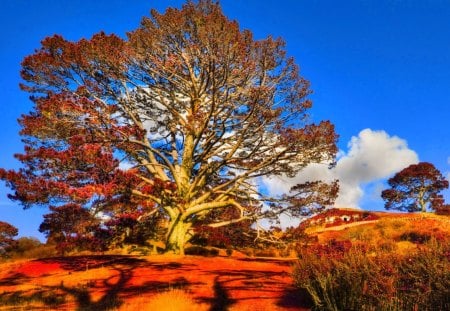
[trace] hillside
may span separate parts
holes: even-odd
[[[0,264],[0,310],[16,310],[20,309],[45,310],[185,310],[310,310],[312,303],[306,292],[295,288],[292,276],[295,259],[245,257],[235,252],[233,257],[218,256],[214,257],[187,256],[183,257],[163,255],[144,256],[98,255],[63,257],[7,262]],[[450,217],[429,214],[377,213],[370,213],[371,220],[362,218],[333,226],[316,225],[309,235],[316,237],[316,243],[298,248],[301,253],[317,246],[323,251],[322,245],[341,245],[345,247],[349,243],[359,247],[363,245],[368,255],[373,256],[379,251],[402,255],[412,254],[426,246],[433,239],[443,242],[450,240]],[[348,216],[355,211],[340,211]]]
[[[358,221],[342,222],[337,222],[331,225],[312,226],[305,230],[308,234],[320,243],[325,243],[331,240],[347,240],[372,244],[379,244],[388,243],[402,247],[416,247],[415,243],[402,236],[412,235],[418,237],[422,236],[428,239],[432,237],[440,239],[450,238],[450,217],[438,215],[431,213],[403,213],[381,212],[370,212],[370,217]]]
[[[303,245],[299,250],[299,256],[293,276],[298,287],[307,290],[314,302],[314,306],[326,306],[326,310],[409,310],[442,311],[450,309],[450,217],[431,214],[401,214],[377,213],[378,219],[370,221],[363,221],[328,227],[318,226],[310,233],[314,238],[309,238],[311,242]]]

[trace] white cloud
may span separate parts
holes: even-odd
[[[408,148],[406,141],[396,136],[390,136],[384,131],[376,131],[369,129],[365,129],[356,136],[352,137],[348,144],[348,152],[340,151],[336,167],[330,171],[325,165],[313,164],[309,166],[292,179],[286,178],[279,178],[263,179],[264,184],[268,192],[275,195],[287,192],[293,185],[309,180],[317,180],[330,181],[338,178],[340,182],[340,188],[339,195],[336,201],[336,207],[359,207],[359,203],[365,194],[363,188],[364,185],[384,179],[410,165],[418,162],[418,157],[415,151]],[[377,191],[381,191],[378,186]]]
[[[349,150],[348,153],[340,158],[335,169],[335,177],[340,180],[341,189],[338,198],[336,201],[336,206],[351,207],[357,207],[364,194],[361,188],[362,185],[380,180],[389,176],[414,163],[418,163],[418,156],[414,151],[408,148],[406,141],[396,136],[390,136],[384,131],[374,131],[370,129],[365,129],[359,133],[358,137],[353,137],[348,145]]]
[[[119,169],[123,170],[124,171],[128,170],[134,167],[134,166],[136,166],[131,163],[127,161],[121,161],[119,164]]]

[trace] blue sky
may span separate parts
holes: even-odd
[[[339,204],[370,209],[382,209],[383,203],[378,196],[386,179],[396,171],[416,161],[430,161],[448,177],[450,173],[450,91],[450,0],[353,0],[349,1],[319,0],[251,0],[247,1],[221,0],[223,10],[229,18],[238,20],[242,28],[251,29],[257,39],[271,35],[285,38],[288,51],[301,67],[302,75],[312,82],[314,106],[312,116],[314,120],[330,119],[335,125],[340,137],[339,146],[341,150],[338,166],[334,172],[325,172],[321,169],[311,168],[295,180],[311,178],[339,178],[344,182]],[[2,0],[0,15],[0,31],[2,36],[0,54],[0,117],[0,168],[19,168],[19,163],[12,158],[14,153],[21,152],[23,147],[18,134],[17,118],[31,109],[28,95],[18,90],[20,61],[35,50],[44,37],[57,33],[70,40],[90,37],[101,30],[123,36],[137,27],[142,16],[147,15],[152,7],[161,11],[170,6],[179,7],[184,1],[154,0],[70,0]],[[46,209],[35,208],[25,211],[5,197],[9,190],[0,183],[0,220],[7,221],[19,228],[21,236],[40,236],[37,230]],[[265,180],[267,188],[274,192],[285,190],[292,180]],[[446,192],[446,198],[450,201],[450,193]]]

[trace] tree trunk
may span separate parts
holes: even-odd
[[[418,200],[419,207],[421,212],[424,213],[426,212],[426,202],[424,197],[425,195],[426,189],[423,187],[419,189]]]
[[[189,241],[188,232],[192,224],[183,222],[179,216],[176,220],[172,221],[169,227],[169,231],[166,240],[166,251],[171,251],[175,253],[175,254],[184,255],[184,250],[185,244]]]

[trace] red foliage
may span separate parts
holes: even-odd
[[[233,224],[238,221],[249,222],[259,218],[276,218],[282,214],[298,216],[332,203],[337,193],[337,182],[327,185],[321,182],[308,183],[293,188],[291,196],[257,198],[258,187],[252,182],[258,177],[274,175],[292,176],[311,163],[333,162],[337,151],[335,127],[327,120],[313,125],[308,121],[307,110],[311,107],[309,82],[300,76],[298,66],[287,55],[283,40],[270,37],[255,41],[250,31],[241,31],[237,22],[228,20],[217,2],[207,0],[196,3],[189,1],[180,9],[169,9],[163,15],[155,11],[124,39],[101,32],[88,39],[71,42],[58,35],[44,39],[39,50],[22,61],[22,89],[30,93],[34,106],[32,111],[20,119],[25,152],[16,156],[25,166],[17,171],[0,170],[0,177],[13,191],[9,198],[20,201],[24,207],[39,205],[60,207],[73,204],[90,211],[98,221],[100,212],[112,217],[137,210],[150,217],[154,213],[163,214],[170,227],[167,238],[168,247],[178,251],[193,233],[186,231],[184,238],[177,228],[184,221],[190,231],[207,217],[210,211],[233,207],[240,209],[235,218],[226,221],[216,216],[209,218],[215,226]],[[272,203],[270,212],[262,211],[262,201]],[[119,165],[122,160],[132,169],[124,170]]]
[[[386,201],[385,206],[386,209],[396,209],[411,212],[420,211],[424,212],[428,209],[438,210],[443,204],[443,197],[438,193],[449,187],[449,183],[439,171],[435,168],[433,164],[425,162],[411,165],[399,172],[393,177],[387,180],[391,188],[387,189],[382,192],[382,198]]]
[[[207,216],[205,220],[198,223],[195,228],[195,235],[192,242],[201,245],[206,246],[206,245],[225,248],[226,247],[242,248],[243,247],[253,247],[255,243],[256,233],[251,229],[252,221],[250,220],[234,223],[227,226],[214,228],[207,225],[210,222],[217,222],[218,220],[223,221],[234,219],[239,216],[239,211],[233,208],[224,209],[213,211]]]
[[[4,252],[6,251],[15,244],[14,237],[18,235],[18,229],[12,225],[6,222],[0,221],[0,255]]]
[[[352,247],[352,243],[348,240],[340,241],[335,240],[331,240],[324,244],[314,244],[307,246],[306,250],[300,250],[300,254],[301,253],[305,254],[305,252],[316,256],[319,258],[324,257],[332,259],[339,259],[343,258],[345,254],[347,254]]]
[[[440,204],[436,207],[434,207],[436,214],[441,215],[445,215],[449,216],[450,214],[450,204]]]
[[[40,226],[39,231],[45,233],[49,241],[56,244],[58,249],[63,253],[74,248],[86,249],[87,244],[90,244],[89,250],[93,248],[93,244],[91,244],[93,237],[93,233],[99,224],[99,220],[94,217],[88,210],[76,204],[68,204],[56,207],[52,206],[50,208],[51,213],[44,215],[44,221]]]
[[[32,262],[27,262],[22,265],[16,269],[16,272],[20,274],[24,275],[29,278],[34,278],[46,275],[49,275],[53,273],[57,272],[61,270],[61,264],[57,262],[50,262],[30,261]]]

